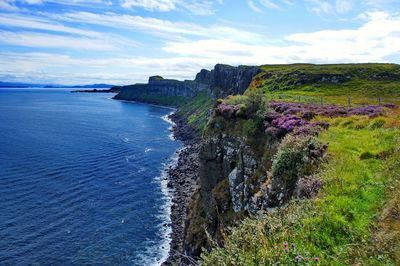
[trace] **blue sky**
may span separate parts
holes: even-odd
[[[148,76],[159,74],[167,78],[190,79],[202,68],[212,68],[216,63],[261,65],[266,64],[306,62],[316,63],[359,62],[400,62],[400,0],[191,0],[0,0],[0,81],[70,84],[104,83],[127,84],[146,81]]]

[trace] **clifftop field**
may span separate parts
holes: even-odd
[[[327,65],[297,64],[292,65],[268,65],[260,66],[263,72],[255,78],[252,85],[263,89],[264,93],[268,94],[270,99],[283,100],[291,101],[290,100],[307,102],[320,103],[322,97],[324,103],[347,105],[350,97],[351,103],[357,105],[364,104],[379,104],[379,97],[382,102],[391,103],[400,103],[400,66],[395,64],[349,64]]]

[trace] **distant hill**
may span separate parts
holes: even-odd
[[[106,84],[91,84],[87,85],[74,85],[70,86],[62,85],[46,85],[45,88],[109,88],[114,87],[114,85]]]
[[[78,85],[72,85],[52,84],[36,84],[30,83],[10,82],[1,82],[0,80],[0,89],[1,87],[18,88],[31,88],[35,87],[42,88],[110,88],[114,86],[115,85],[105,84],[98,84]]]

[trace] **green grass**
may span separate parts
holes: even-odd
[[[264,71],[253,80],[252,87],[262,88],[265,94],[271,99],[278,100],[297,101],[315,103],[320,103],[322,97],[324,103],[346,105],[348,105],[348,97],[351,97],[351,105],[374,104],[379,104],[378,98],[381,98],[381,103],[396,103],[400,104],[400,65],[392,64],[348,64],[326,65],[298,64],[291,65],[265,65],[260,68]],[[327,81],[322,81],[323,76],[328,77],[336,76],[344,79],[342,82],[334,83]]]
[[[379,229],[375,229],[374,225],[379,223],[378,217],[389,201],[399,202],[399,196],[392,193],[392,200],[387,192],[392,183],[400,178],[400,167],[393,167],[400,159],[399,143],[400,132],[399,128],[370,127],[376,120],[369,121],[366,127],[354,129],[346,122],[356,119],[352,118],[331,119],[332,126],[320,135],[319,139],[323,142],[329,143],[329,158],[319,174],[324,183],[323,189],[315,200],[292,201],[288,206],[267,214],[262,219],[248,218],[239,226],[232,229],[230,235],[225,241],[225,248],[217,247],[209,254],[203,255],[203,265],[308,265],[312,264],[325,265],[398,265],[395,252],[400,248],[398,238],[392,238],[392,249],[381,249],[374,239],[374,235],[379,233]],[[364,153],[379,154],[386,154],[385,159],[375,155],[370,158],[360,158]],[[301,262],[295,262],[295,256],[301,256]],[[284,250],[284,242],[288,243],[288,251]]]
[[[178,109],[178,114],[183,117],[187,117],[189,125],[197,129],[201,132],[203,131],[206,125],[208,118],[208,113],[212,107],[214,102],[209,95],[205,92],[200,92],[195,98],[184,104]]]
[[[183,105],[184,103],[188,101],[185,97],[166,96],[154,95],[147,94],[143,94],[141,95],[136,97],[136,100],[159,105],[170,106],[174,106],[174,107]]]

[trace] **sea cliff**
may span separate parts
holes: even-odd
[[[217,64],[212,71],[202,69],[196,76],[195,80],[189,80],[181,81],[169,79],[165,79],[160,76],[156,76],[150,77],[147,84],[137,84],[125,86],[118,86],[111,88],[120,91],[114,98],[119,100],[138,101],[156,104],[175,106],[180,106],[194,98],[194,97],[203,91],[213,98],[224,97],[230,94],[242,94],[248,88],[254,77],[262,71],[257,67],[241,66],[235,67],[227,65]]]
[[[400,66],[391,64],[312,65],[306,64],[284,65],[268,65],[257,67],[240,66],[236,67],[218,64],[212,71],[201,70],[192,81],[167,80],[160,77],[151,77],[148,83],[121,87],[116,99],[140,101],[180,107],[172,117],[176,123],[175,136],[186,143],[186,148],[181,152],[178,165],[174,168],[169,169],[170,176],[169,187],[173,190],[174,202],[172,213],[173,235],[170,256],[165,265],[189,265],[200,259],[205,265],[225,264],[231,261],[238,265],[256,265],[252,258],[267,264],[281,263],[289,264],[296,260],[301,260],[318,263],[321,258],[329,262],[333,258],[342,258],[335,252],[345,245],[351,245],[346,235],[365,240],[363,234],[372,224],[372,216],[378,214],[349,203],[354,213],[366,221],[361,229],[358,219],[341,210],[346,209],[338,199],[318,206],[316,198],[325,203],[325,197],[340,198],[340,191],[347,191],[347,186],[336,189],[330,177],[335,169],[346,169],[352,173],[347,167],[356,167],[361,175],[370,176],[363,171],[390,160],[394,162],[391,151],[398,140],[392,136],[399,135],[396,107],[400,100]],[[270,253],[283,243],[283,248],[289,250],[285,233],[292,230],[292,224],[302,235],[293,230],[293,245],[304,245],[296,252],[280,254]],[[386,135],[383,147],[392,147],[375,153],[365,150],[368,143],[372,143],[374,134]],[[367,142],[360,141],[361,148],[345,149],[349,143],[339,141],[353,135]],[[353,201],[365,200],[365,205],[378,210],[379,206],[360,195],[352,193]],[[320,225],[321,221],[340,219],[344,223],[338,229],[332,224]],[[346,179],[341,181],[352,188],[364,185]],[[271,233],[251,229],[254,224],[267,228]],[[313,226],[311,231],[300,231],[304,222]],[[341,161],[337,149],[344,156],[348,156],[350,164]],[[333,243],[329,246],[320,241],[319,237]],[[377,197],[377,192],[368,187],[367,191]],[[303,220],[317,216],[319,220]],[[377,169],[376,173],[379,180],[381,171]],[[329,212],[330,208],[336,209],[335,213]],[[348,226],[349,231],[340,231]],[[382,148],[373,146],[374,151]],[[260,246],[252,246],[256,241]]]

